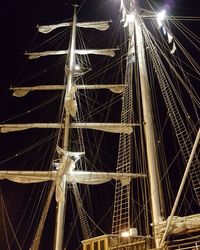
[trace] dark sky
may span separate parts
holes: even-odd
[[[11,85],[20,85],[18,82],[27,78],[27,77],[30,72],[25,72],[25,76],[21,73],[26,63],[26,59],[23,55],[24,51],[31,49],[33,39],[36,32],[35,28],[37,24],[45,24],[68,20],[72,16],[73,10],[71,6],[71,1],[63,0],[23,0],[19,1],[15,0],[2,1],[0,8],[1,34],[0,40],[1,52],[0,96],[0,121],[3,121],[11,116],[7,114],[7,109],[14,115],[21,113],[18,109],[19,101],[14,102],[15,107],[11,107],[12,102],[11,96],[7,88]],[[115,19],[119,14],[118,8],[119,4],[117,0],[86,0],[84,1],[77,1],[79,5],[82,7],[78,16],[79,20],[84,21],[96,20]],[[163,5],[169,5],[169,12],[178,15],[183,15],[188,13],[190,15],[198,15],[200,7],[197,0],[164,0]],[[0,139],[0,148],[2,146],[1,159],[4,159],[12,154],[8,151],[11,146],[13,154],[17,152],[13,147],[13,145],[20,149],[20,135],[13,141],[12,136],[8,136],[9,142],[5,141],[5,137]],[[18,198],[12,196],[15,196],[14,185],[12,185],[7,187],[13,191],[5,190],[2,186],[3,194],[8,197],[4,198],[7,202],[9,212],[12,213],[12,208],[11,201],[17,202]],[[46,232],[45,240],[46,242],[53,238],[52,230],[50,230],[50,238]],[[16,212],[12,214],[13,217],[17,216],[17,211],[23,209],[23,206],[16,206]],[[29,135],[26,139],[27,146],[29,145],[33,135]],[[31,107],[32,103],[38,101],[32,99],[27,105],[27,107]],[[79,245],[77,242],[76,246],[72,246],[67,250],[73,250]],[[16,169],[13,161],[11,169]],[[28,245],[25,244],[24,250],[28,249]],[[22,195],[26,196],[24,189],[22,191]],[[4,169],[4,165],[2,163],[0,168]],[[198,30],[200,26],[198,26],[193,29]],[[17,250],[16,246],[10,250]],[[51,214],[52,216],[54,211],[52,208]],[[26,211],[31,210],[29,206]],[[0,235],[0,243],[1,241],[2,234]],[[34,160],[34,156],[32,156],[31,160]],[[51,223],[47,225],[51,228]],[[19,223],[17,219],[15,223]]]
[[[15,83],[19,74],[19,70],[23,67],[24,63],[22,56],[25,50],[31,49],[31,43],[36,32],[35,26],[38,24],[43,24],[57,22],[69,19],[72,14],[73,10],[71,7],[71,1],[57,1],[53,0],[49,1],[45,0],[41,1],[37,0],[33,1],[27,1],[23,0],[19,1],[14,1],[8,0],[1,3],[0,13],[1,27],[1,37],[0,41],[1,47],[1,72],[2,70],[1,79],[1,87]],[[80,12],[79,19],[88,20],[97,19],[106,19],[104,18],[114,19],[115,17],[114,13],[117,11],[119,5],[117,0],[102,1],[102,0],[98,1],[100,7],[96,7],[96,1],[87,0],[85,1],[77,1],[80,6],[83,4],[82,8]],[[176,1],[172,0],[167,0],[163,1],[159,1],[159,3],[163,2],[163,5],[168,7],[170,14],[179,15],[187,14],[197,16],[200,7],[198,1],[194,0],[180,0]]]

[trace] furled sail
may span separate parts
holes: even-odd
[[[175,216],[172,219],[171,223],[168,234],[177,234],[191,231],[196,230],[200,231],[200,214],[196,214],[192,215],[183,217]],[[157,233],[161,238],[164,233],[167,225],[168,220],[166,220],[158,223],[155,227]]]
[[[77,104],[75,96],[75,91],[76,91],[74,87],[72,87],[70,91],[67,94],[65,98],[64,105],[65,108],[68,113],[73,117],[77,116],[76,115],[77,109]]]
[[[107,182],[113,179],[116,180],[120,180],[122,184],[122,185],[126,185],[126,183],[130,183],[130,182],[132,178],[145,177],[145,175],[141,174],[123,173],[112,173],[100,172],[72,171],[68,177],[67,180],[70,182],[74,182],[82,184],[93,185],[95,185]]]
[[[97,130],[114,133],[122,133],[129,134],[133,132],[133,126],[139,126],[139,124],[132,124],[112,123],[71,123],[69,128],[75,128],[92,129]],[[6,133],[11,132],[20,131],[28,129],[39,128],[43,129],[47,128],[58,129],[65,127],[63,123],[28,123],[26,124],[0,124],[0,133]]]
[[[93,54],[96,55],[101,55],[113,57],[115,56],[115,51],[119,49],[117,48],[114,48],[110,49],[88,49],[82,50],[83,49],[78,50],[77,48],[74,52],[76,53],[74,54],[85,55]],[[69,51],[67,50],[58,50],[56,51],[52,51],[34,52],[24,52],[26,53],[24,54],[29,56],[28,59],[35,59],[46,56],[57,55],[64,55],[68,54]]]
[[[120,133],[131,134],[133,132],[133,128],[131,128],[135,125],[139,125],[137,124],[131,124],[113,123],[71,123],[71,128],[75,128],[92,129],[99,130],[107,132],[116,133]]]
[[[112,21],[102,21],[98,22],[79,22],[75,25],[78,27],[83,28],[93,28],[98,30],[103,31],[107,30],[109,27],[109,23]],[[64,22],[66,23],[62,23],[51,25],[45,25],[37,26],[39,32],[44,33],[44,34],[49,33],[54,30],[58,28],[67,27],[72,26],[72,22]]]
[[[27,87],[12,87],[9,89],[13,91],[13,96],[18,97],[23,97],[29,93],[29,92],[33,91],[37,91],[54,90],[65,90],[66,88],[66,86],[62,85],[37,85],[39,86]]]
[[[57,202],[62,202],[63,198],[64,200],[63,193],[64,193],[62,189],[61,182],[61,176],[63,179],[63,176],[60,171],[0,171],[0,180],[6,179],[15,182],[26,184],[36,183],[48,181],[56,181],[56,198]],[[140,178],[147,177],[143,174],[121,173],[99,172],[91,172],[77,171],[71,170],[73,171],[69,171],[64,175],[65,177],[67,182],[72,183],[77,183],[91,185],[95,185],[105,183],[111,181],[112,179],[121,181],[122,185],[126,185],[130,182],[132,178]],[[69,165],[71,166],[71,161],[69,161]]]
[[[44,91],[49,90],[47,91],[56,90],[65,90],[66,88],[66,86],[62,85],[37,85],[39,86],[27,87],[12,87],[9,89],[13,91],[13,96],[18,97],[22,97],[28,94],[29,92],[34,91]],[[89,85],[76,85],[75,88],[78,89],[108,89],[114,93],[122,93],[124,86],[123,84],[91,84]]]
[[[58,171],[2,171],[4,170],[0,171],[0,180],[6,179],[10,181],[26,184],[35,183],[41,182],[50,181],[56,180]]]
[[[63,128],[63,124],[61,123],[30,123],[28,124],[0,124],[0,133],[5,133],[18,131],[22,131],[27,129],[38,128],[51,128],[56,129]]]

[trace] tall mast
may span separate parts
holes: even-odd
[[[152,213],[153,225],[157,224],[161,219],[161,211],[159,199],[159,192],[157,175],[158,163],[158,159],[155,140],[155,130],[153,122],[153,114],[152,109],[150,89],[148,76],[144,48],[144,43],[142,33],[141,25],[138,15],[135,19],[136,44],[138,62],[139,64],[140,83],[141,91],[142,104],[143,112],[144,126],[146,145],[147,158],[148,166],[148,170],[150,182],[150,189],[151,197]],[[155,236],[156,248],[158,245],[158,241],[156,238],[156,234]]]
[[[153,225],[157,224],[161,219],[161,211],[159,198],[158,175],[157,168],[158,170],[158,159],[155,140],[155,134],[153,120],[152,106],[150,100],[151,97],[148,77],[146,64],[144,50],[144,44],[142,36],[142,32],[140,24],[137,17],[135,21],[136,40],[137,54],[139,67],[141,94],[143,113],[143,122],[145,135],[146,147],[147,156],[148,170],[150,182],[150,189],[151,197],[152,213]]]
[[[147,156],[148,172],[150,183],[150,191],[152,216],[153,226],[161,221],[161,211],[159,190],[158,179],[158,159],[156,147],[155,129],[154,127],[152,106],[151,101],[151,97],[150,88],[147,69],[145,54],[144,47],[144,43],[142,31],[142,26],[139,15],[137,10],[134,6],[136,5],[136,0],[130,0],[130,6],[133,12],[134,22],[129,24],[135,26],[135,32],[136,50],[139,69],[140,83],[142,104],[143,114],[143,123],[145,135],[146,150]],[[157,248],[159,245],[159,241],[154,231],[155,243]]]
[[[69,146],[68,141],[69,143],[69,132],[70,118],[70,114],[65,105],[69,97],[69,94],[71,91],[72,86],[73,82],[73,74],[75,62],[75,55],[76,33],[76,24],[77,20],[76,13],[76,9],[77,5],[74,6],[74,11],[71,36],[69,48],[69,58],[70,59],[66,60],[65,67],[65,72],[67,68],[67,81],[65,97],[64,103],[65,107],[64,118],[64,123],[63,144],[63,148],[66,152],[67,151]],[[62,174],[60,182],[60,186],[62,190],[63,194],[63,200],[58,202],[57,205],[56,223],[55,234],[55,238],[54,249],[57,250],[62,250],[63,248],[64,225],[65,221],[65,217],[66,195],[66,175]],[[61,164],[63,168],[65,168],[67,164],[67,160],[66,156],[63,155],[61,159],[62,164]]]

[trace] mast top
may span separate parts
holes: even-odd
[[[79,5],[77,4],[72,4],[72,5],[74,8],[75,9],[79,7]]]

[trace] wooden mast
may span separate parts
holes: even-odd
[[[65,217],[66,195],[66,175],[62,173],[61,177],[60,184],[63,194],[63,200],[58,202],[57,203],[56,225],[55,230],[54,249],[57,250],[62,250],[63,248],[64,225],[65,221]],[[67,67],[67,81],[65,97],[64,104],[67,102],[68,96],[71,91],[72,86],[73,82],[73,77],[75,61],[75,55],[76,33],[76,24],[77,20],[76,13],[76,9],[77,5],[74,5],[74,11],[71,36],[69,48],[69,60],[66,60],[65,69],[65,71]],[[69,141],[70,113],[66,108],[65,106],[64,121],[64,128],[63,139],[63,150],[66,151],[68,150],[69,144],[68,146]],[[61,164],[65,169],[67,159],[65,155],[63,155],[61,159],[62,164]]]
[[[150,183],[150,190],[152,217],[153,226],[161,221],[161,211],[158,178],[158,158],[156,146],[155,130],[154,126],[153,117],[153,113],[152,109],[150,88],[147,69],[145,54],[143,37],[141,24],[139,15],[137,11],[137,7],[135,7],[133,15],[134,21],[132,25],[136,26],[135,27],[135,32],[136,50],[139,69],[140,83],[142,104],[143,114],[143,125],[145,134],[145,138],[147,158],[148,172]],[[159,245],[159,240],[155,233],[154,229],[155,245],[157,248]],[[131,0],[129,5],[133,8],[136,4],[136,0]]]

